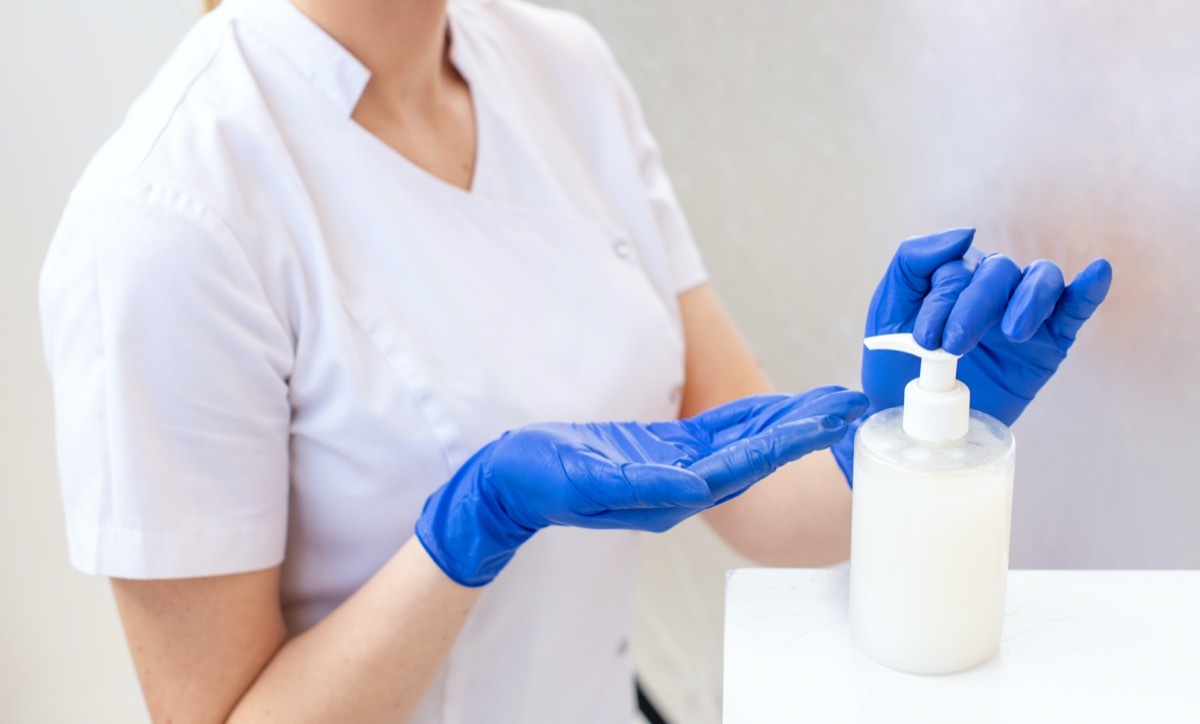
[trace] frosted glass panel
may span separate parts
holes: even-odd
[[[1200,567],[1200,475],[1189,461],[1200,438],[1200,290],[1192,280],[1200,267],[1200,61],[1200,6],[1182,2],[1146,5],[1070,2],[895,3],[696,0],[642,3],[578,0],[553,3],[583,13],[602,30],[638,90],[710,267],[714,283],[779,386],[801,388],[832,381],[853,384],[857,376],[858,340],[868,296],[899,239],[948,226],[976,225],[979,245],[1028,262],[1044,256],[1061,262],[1070,276],[1098,254],[1112,259],[1117,276],[1109,303],[1082,336],[1062,371],[1015,428],[1019,448],[1012,559],[1015,567]]]

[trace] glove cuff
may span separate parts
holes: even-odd
[[[462,586],[477,587],[491,582],[512,558],[519,546],[536,532],[515,522],[492,496],[487,495],[486,464],[493,442],[480,450],[460,468],[450,480],[428,497],[415,527],[415,535],[433,560],[447,576]]]

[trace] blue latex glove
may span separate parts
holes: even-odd
[[[1064,360],[1082,325],[1105,299],[1112,281],[1112,267],[1105,258],[1091,262],[1068,287],[1057,264],[1041,259],[1022,270],[1008,256],[986,255],[972,248],[974,229],[958,229],[902,242],[870,303],[865,336],[912,331],[918,344],[928,349],[941,348],[963,356],[958,365],[958,377],[971,389],[971,405],[1011,426]],[[863,351],[862,384],[871,401],[868,414],[902,404],[904,386],[919,374],[919,360],[901,352]],[[852,435],[848,435],[833,451],[849,481],[852,467]]]
[[[838,441],[845,433],[849,423],[868,407],[865,394],[827,386],[797,396],[765,395],[743,398],[689,419],[652,423],[543,423],[511,431],[483,447],[428,499],[416,526],[416,536],[447,576],[467,587],[489,583],[512,557],[519,546],[539,529],[552,525],[664,531],[688,517],[731,498],[786,463]]]

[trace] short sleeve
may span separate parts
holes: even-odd
[[[622,116],[636,148],[641,176],[648,199],[652,206],[663,239],[676,293],[680,293],[707,281],[708,274],[691,230],[663,164],[659,147],[645,120],[641,105],[631,84],[619,67],[597,32],[593,31],[608,60],[616,87]]]
[[[73,195],[58,228],[42,270],[39,290],[45,353],[54,391],[57,455],[72,565],[87,573],[130,578],[173,578],[224,574],[265,568],[282,562],[286,542],[290,410],[287,381],[292,362],[292,337],[272,308],[239,242],[213,213],[191,199],[159,187],[128,187],[119,192]]]

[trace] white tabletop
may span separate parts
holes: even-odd
[[[974,670],[946,676],[922,676],[897,672],[878,665],[857,649],[851,637],[847,620],[848,567],[827,569],[741,569],[727,574],[725,622],[724,689],[724,724],[875,722],[1200,722],[1200,571],[1011,571],[1009,576],[1005,630],[1000,653]]]

